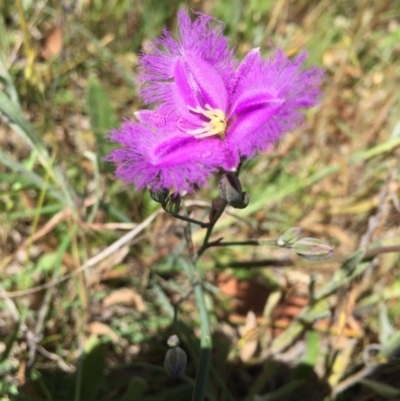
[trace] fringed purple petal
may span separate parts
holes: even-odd
[[[116,162],[116,177],[128,183],[132,183],[139,189],[147,187],[153,190],[159,190],[165,188],[183,192],[193,192],[196,186],[205,186],[211,174],[215,172],[221,167],[230,168],[234,166],[237,161],[233,155],[225,149],[222,141],[218,138],[209,138],[200,141],[179,131],[174,123],[155,112],[146,111],[137,113],[138,121],[127,121],[120,130],[116,130],[111,133],[111,140],[124,146],[115,150],[108,156],[108,161]]]
[[[315,105],[320,97],[319,87],[323,73],[320,69],[314,68],[303,71],[303,63],[307,54],[302,54],[291,62],[282,51],[278,51],[274,56],[264,62],[261,57],[250,53],[243,62],[245,66],[239,68],[235,80],[235,84],[230,93],[230,123],[228,127],[227,138],[228,145],[237,151],[241,156],[252,157],[257,153],[268,148],[279,139],[282,134],[299,126],[303,120],[301,110]]]
[[[255,48],[249,51],[249,52],[242,61],[236,71],[234,77],[230,83],[228,92],[231,98],[235,98],[243,80],[246,78],[254,67],[254,65],[259,65],[260,59],[260,53],[259,48]]]
[[[188,14],[182,9],[178,12],[178,20],[179,38],[174,38],[170,32],[164,30],[163,36],[155,40],[155,45],[149,44],[141,56],[142,71],[138,80],[144,84],[140,93],[146,103],[161,103],[166,114],[179,114],[187,112],[187,105],[194,107],[208,105],[225,111],[227,104],[227,88],[233,76],[236,63],[233,57],[233,51],[228,49],[228,39],[222,35],[223,23],[205,15],[199,14],[193,24]]]

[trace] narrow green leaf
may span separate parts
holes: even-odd
[[[105,143],[105,138],[110,129],[117,126],[117,118],[114,109],[111,104],[108,94],[98,79],[95,75],[91,75],[88,80],[87,95],[87,107],[92,129],[98,140]]]
[[[2,55],[0,53],[0,79],[4,84],[6,90],[12,102],[18,104],[18,95],[15,88],[11,77],[7,69],[6,64]],[[0,13],[0,41],[4,40],[7,34],[6,28],[5,28],[3,16]],[[1,47],[5,47],[4,41],[1,45]]]
[[[4,93],[0,91],[0,113],[7,119],[10,126],[31,148],[37,151],[37,153],[43,156],[45,152],[43,146],[41,146],[38,136],[35,129],[31,123],[26,119],[21,109],[18,104],[13,101]]]
[[[40,189],[45,185],[45,180],[40,176],[32,171],[28,170],[24,165],[12,159],[0,150],[0,162],[8,167],[15,172],[22,176],[24,180],[29,180],[32,184],[34,186]],[[48,184],[47,185],[47,191],[49,195],[56,199],[65,204],[66,200],[64,196],[56,189]]]
[[[132,401],[139,400],[143,398],[143,395],[146,391],[148,387],[148,383],[143,378],[136,376],[135,376],[130,379],[127,390],[126,391],[122,398],[122,401]]]
[[[42,215],[47,214],[52,214],[57,212],[61,210],[62,209],[62,205],[58,204],[54,205],[50,205],[42,207],[39,209],[37,208],[18,211],[10,213],[7,214],[7,218],[11,220],[14,220],[22,218],[32,217],[38,214]]]
[[[270,353],[274,354],[278,353],[285,349],[293,343],[296,338],[300,335],[304,328],[302,323],[297,321],[293,321],[288,328],[287,328],[277,337],[273,341],[270,347]]]
[[[9,126],[37,153],[40,162],[48,174],[52,177],[54,182],[63,190],[63,203],[67,203],[71,210],[75,210],[74,206],[72,189],[70,188],[62,171],[54,162],[44,147],[38,134],[34,127],[25,117],[18,103],[11,100],[7,95],[0,91],[0,113],[7,121]],[[3,162],[3,157],[0,157],[0,162]]]
[[[319,336],[317,332],[309,330],[306,334],[306,350],[304,362],[309,365],[311,366],[315,366],[316,365],[319,353]]]
[[[386,344],[389,339],[394,332],[395,331],[389,320],[388,311],[386,306],[382,301],[379,306],[379,339],[381,344]]]
[[[382,397],[387,398],[391,398],[396,397],[400,395],[400,389],[397,389],[394,387],[385,383],[379,382],[375,380],[369,379],[363,379],[359,381],[372,390],[377,394]]]
[[[393,353],[400,348],[400,330],[396,330],[398,331],[394,331],[383,345],[383,350],[382,348],[381,354],[389,358],[391,358]]]
[[[103,158],[110,152],[114,145],[107,138],[111,129],[117,127],[118,124],[116,115],[108,94],[98,79],[95,75],[91,75],[88,82],[87,93],[87,107],[93,133],[95,137],[95,141],[97,148],[97,152],[99,156],[99,162],[101,170],[110,170],[113,168],[111,164],[104,162]]]
[[[87,341],[84,347],[81,368],[78,370],[76,375],[77,383],[81,383],[79,396],[78,400],[96,400],[97,395],[101,388],[103,383],[103,372],[105,367],[106,347],[104,342],[99,337],[92,335]]]

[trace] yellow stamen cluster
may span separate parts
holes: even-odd
[[[199,139],[208,137],[218,135],[223,139],[225,137],[225,133],[227,124],[226,115],[222,110],[218,109],[213,109],[210,105],[206,104],[204,109],[199,106],[195,108],[188,106],[189,110],[195,113],[204,115],[206,117],[211,121],[207,122],[204,122],[201,128],[186,131],[188,135],[192,135],[196,138]]]

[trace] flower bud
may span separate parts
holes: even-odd
[[[229,172],[224,174],[221,178],[219,182],[219,192],[220,198],[226,201],[230,205],[235,208],[245,208],[249,203],[249,196],[246,192],[242,192],[242,187],[240,182],[238,178],[235,174]]]
[[[179,192],[174,192],[168,197],[166,201],[165,210],[169,213],[173,215],[178,213],[179,211],[180,206],[181,202],[181,198]]]
[[[164,367],[167,372],[171,377],[178,378],[182,377],[186,368],[187,358],[185,351],[179,347],[175,347],[168,350],[164,362]]]
[[[304,238],[295,242],[291,245],[291,249],[292,249],[300,256],[305,258],[309,260],[324,260],[329,258],[333,253],[334,247],[333,247],[318,239],[312,238]]]
[[[164,205],[165,205],[167,198],[169,194],[169,190],[165,189],[162,190],[156,191],[154,191],[150,190],[150,197],[155,201]]]
[[[277,245],[281,247],[291,247],[295,242],[299,240],[303,231],[300,227],[293,227],[289,229],[286,232],[280,236],[277,241]]]

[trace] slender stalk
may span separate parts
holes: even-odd
[[[192,401],[203,401],[205,396],[210,367],[212,340],[209,319],[206,304],[205,296],[202,285],[196,278],[195,274],[196,272],[195,267],[196,263],[200,257],[206,250],[209,247],[220,243],[221,239],[212,243],[208,243],[215,225],[223,213],[228,203],[226,200],[218,199],[219,205],[213,216],[208,224],[200,225],[203,227],[208,227],[202,244],[197,253],[193,255],[191,263],[184,260],[181,263],[188,277],[193,284],[196,304],[199,312],[201,336],[200,343],[200,353]],[[240,164],[235,175],[239,175],[241,164]]]
[[[220,217],[228,204],[226,201],[222,201],[213,218],[209,224],[207,228],[207,231],[203,241],[203,243],[194,258],[194,263],[196,263],[199,258],[205,251],[208,247],[208,242],[211,235],[214,227]]]
[[[35,86],[42,92],[43,86],[40,78],[35,68],[36,51],[32,44],[31,37],[26,19],[25,12],[23,6],[22,0],[16,0],[17,10],[18,10],[19,22],[23,37],[24,49],[27,60],[25,71],[25,77],[29,83]]]
[[[176,218],[187,222],[190,223],[196,224],[203,228],[209,227],[210,223],[207,223],[194,219],[181,215],[177,214],[174,214],[168,213],[172,216]]]
[[[217,264],[216,267],[220,269],[229,268],[249,268],[247,269],[266,267],[283,267],[292,266],[295,264],[295,260],[291,258],[287,258],[277,259],[270,258],[270,259],[247,260],[239,261],[232,261],[225,263],[221,264]]]
[[[220,240],[215,240],[217,241],[210,242],[207,244],[207,248],[214,247],[220,247],[239,246],[258,246],[263,244],[260,241],[256,240],[236,241],[229,241],[223,242]]]
[[[32,46],[31,43],[29,31],[26,20],[22,0],[16,0],[16,3],[18,11],[19,21],[23,37],[24,46],[27,57],[29,59],[34,55],[34,51]]]
[[[207,382],[209,373],[212,344],[211,332],[205,298],[205,295],[201,283],[196,279],[195,272],[195,265],[183,259],[181,259],[181,264],[186,274],[192,283],[193,283],[195,299],[199,314],[201,335],[200,344],[200,355],[195,382],[195,386],[193,394],[192,401],[203,401],[206,393]]]
[[[220,205],[219,206],[207,227],[207,231],[203,241],[202,245],[193,259],[194,264],[196,263],[199,258],[205,251],[209,246],[209,244],[208,243],[213,230],[215,225],[223,213],[228,204],[227,200],[219,199],[220,203]],[[242,165],[242,161],[238,166],[235,174],[238,178]]]
[[[199,310],[201,335],[200,348],[200,357],[197,370],[195,387],[192,399],[194,401],[203,401],[205,396],[210,365],[212,342],[209,320],[204,296],[203,289],[200,283],[196,283],[194,291],[197,306]]]

